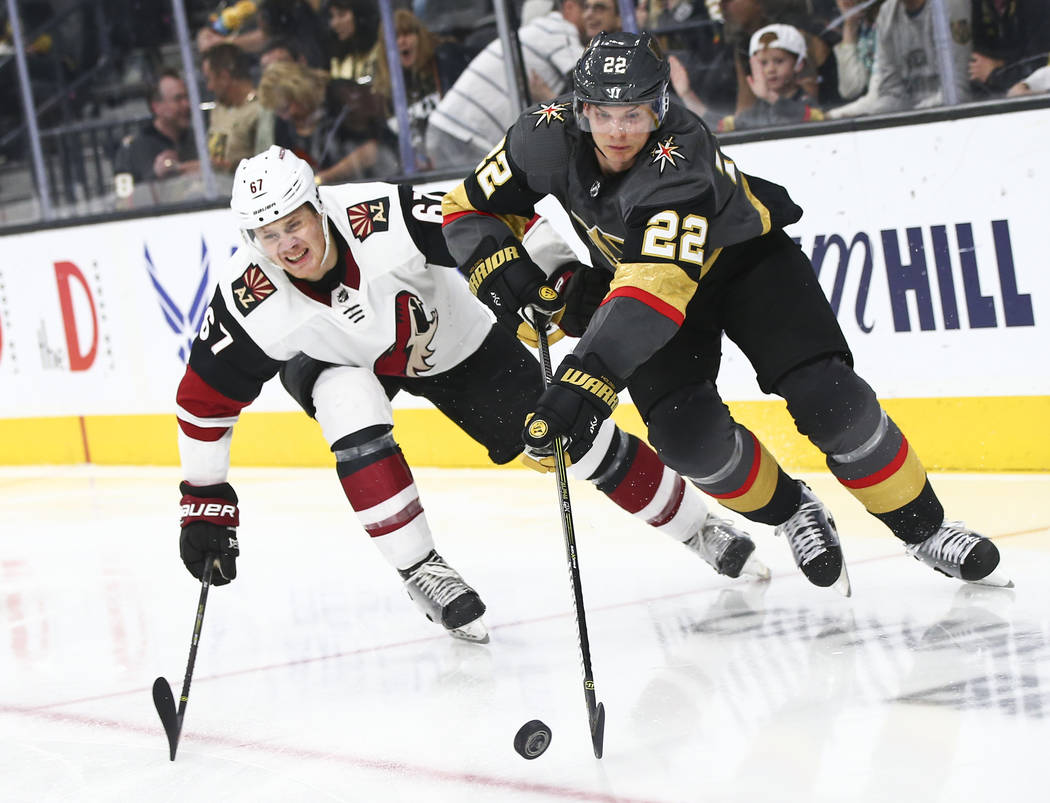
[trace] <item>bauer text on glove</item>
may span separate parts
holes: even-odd
[[[179,487],[182,493],[180,551],[182,559],[188,570],[198,579],[202,577],[206,556],[211,555],[216,561],[217,572],[213,574],[212,584],[225,585],[236,577],[236,559],[239,555],[239,547],[236,533],[239,522],[238,497],[228,482],[205,486],[195,486],[183,481]]]

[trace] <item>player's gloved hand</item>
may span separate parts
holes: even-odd
[[[466,271],[471,291],[495,313],[498,322],[527,343],[534,346],[538,344],[538,337],[532,324],[533,310],[556,322],[563,306],[559,293],[548,283],[546,275],[540,267],[530,259],[522,245],[515,238],[507,238],[502,245],[494,247],[491,239],[487,239],[485,246],[478,250],[472,263]],[[548,328],[548,343],[554,343],[563,336],[560,330]]]
[[[572,337],[582,336],[590,320],[608,293],[612,277],[607,271],[589,266],[581,262],[575,261],[561,266],[556,274],[557,278],[554,286],[561,296],[564,303],[564,311],[558,322],[559,327],[568,335]]]
[[[195,486],[183,481],[179,486],[182,493],[180,551],[182,559],[188,570],[198,579],[202,577],[206,554],[217,560],[217,571],[213,573],[212,585],[224,585],[237,577],[235,561],[239,554],[239,547],[235,531],[239,523],[238,497],[232,487],[226,482],[208,486]]]
[[[534,412],[527,421],[523,433],[526,465],[540,471],[553,470],[554,440],[558,437],[564,437],[563,445],[572,462],[578,462],[590,448],[604,420],[610,416],[618,404],[617,383],[598,358],[588,355],[583,362],[571,353],[559,365],[554,380],[539,398]]]

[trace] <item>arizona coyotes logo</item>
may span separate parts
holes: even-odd
[[[346,212],[352,233],[359,241],[363,241],[372,234],[376,232],[386,232],[389,228],[389,199],[381,198],[356,204],[347,208]]]
[[[538,128],[541,123],[545,123],[549,127],[553,121],[565,122],[564,114],[567,109],[568,104],[564,103],[547,103],[542,105],[540,109],[531,113],[532,116],[536,116],[537,118],[534,128]]]
[[[436,333],[438,318],[437,311],[429,320],[423,303],[418,297],[407,291],[400,291],[395,298],[395,343],[374,362],[375,374],[414,377],[432,370],[433,366],[427,362],[434,354],[430,345]]]
[[[276,292],[276,288],[256,264],[252,264],[245,271],[232,285],[232,292],[235,302],[242,313],[246,315],[258,308],[259,304],[271,295]]]
[[[660,174],[662,174],[666,166],[668,165],[677,169],[678,165],[674,160],[680,158],[683,162],[687,160],[685,156],[681,154],[679,147],[674,143],[674,136],[672,135],[662,142],[658,142],[651,151],[651,155],[653,158],[652,165],[658,165]]]

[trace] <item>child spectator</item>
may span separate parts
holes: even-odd
[[[733,116],[724,117],[717,130],[726,131],[773,126],[823,119],[823,113],[811,104],[812,100],[798,83],[806,60],[806,43],[800,31],[790,25],[772,24],[755,31],[750,41],[749,50],[750,74],[747,82],[756,99],[754,105]]]

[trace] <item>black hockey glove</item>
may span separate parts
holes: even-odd
[[[594,314],[608,293],[612,277],[607,271],[589,266],[581,262],[571,262],[559,268],[555,288],[560,294],[565,306],[557,325],[570,337],[581,337]]]
[[[213,573],[212,585],[223,585],[236,578],[235,560],[240,554],[235,530],[239,524],[238,498],[232,487],[227,483],[205,486],[195,486],[183,481],[179,486],[182,493],[180,551],[183,562],[194,577],[200,579],[203,573],[205,556],[211,554],[217,561],[217,572]]]
[[[563,359],[552,383],[538,399],[535,411],[526,423],[523,433],[527,465],[538,470],[553,470],[554,439],[558,437],[566,438],[563,445],[572,463],[583,457],[590,448],[604,420],[610,416],[618,404],[615,381],[596,357],[588,356],[583,364],[576,356],[570,354]]]
[[[546,273],[530,259],[524,248],[516,239],[508,237],[501,246],[495,247],[491,238],[487,238],[476,252],[469,267],[465,270],[471,291],[494,312],[498,322],[524,341],[534,346],[538,344],[538,337],[532,323],[532,313],[527,307],[556,321],[563,304],[557,291],[547,283]],[[555,329],[548,332],[549,343],[560,339],[562,334]]]

